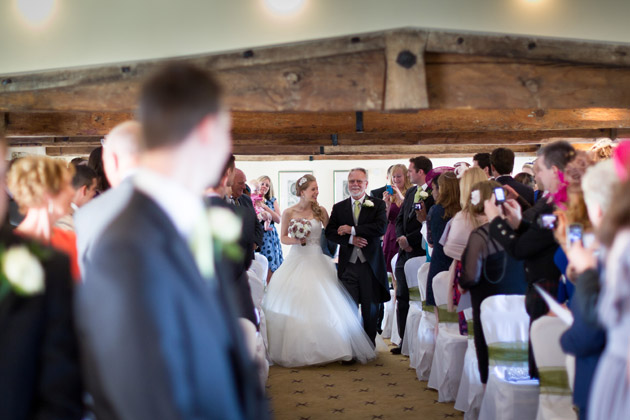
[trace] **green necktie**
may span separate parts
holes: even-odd
[[[361,202],[357,200],[354,203],[354,208],[353,212],[355,223],[355,225],[358,224],[359,215],[361,210]]]
[[[190,239],[190,246],[191,250],[200,272],[205,279],[208,280],[212,279],[214,274],[214,268],[212,234],[209,219],[205,210],[198,219]]]

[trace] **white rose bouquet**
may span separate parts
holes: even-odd
[[[291,219],[288,229],[289,236],[298,239],[305,239],[310,235],[311,231],[311,224],[308,220],[304,219]],[[305,246],[305,242],[300,245]]]

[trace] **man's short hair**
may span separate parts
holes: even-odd
[[[573,146],[569,142],[562,140],[556,141],[545,146],[539,151],[539,156],[543,157],[542,163],[548,168],[555,166],[560,170],[563,171],[568,163],[572,161],[576,156],[576,152]]]
[[[220,86],[210,74],[196,67],[182,63],[172,63],[163,68],[145,82],[141,91],[138,110],[138,118],[143,127],[143,145],[145,150],[149,150],[181,143],[203,119],[209,115],[218,113],[220,109]]]
[[[76,165],[74,175],[72,179],[72,185],[75,190],[77,190],[84,186],[90,187],[93,183],[93,180],[97,178],[96,172],[91,168],[85,165]]]
[[[515,155],[511,149],[505,148],[497,148],[492,151],[490,158],[490,163],[499,174],[500,175],[505,175],[509,174],[513,171]]]
[[[421,169],[423,170],[424,174],[426,174],[433,169],[433,165],[430,159],[424,156],[420,156],[409,159],[409,163],[413,163],[416,170],[416,172]]]
[[[473,161],[476,161],[481,169],[486,169],[486,168],[490,169],[490,153],[478,153],[473,156]]]
[[[353,172],[356,171],[362,172],[366,177],[368,176],[367,171],[367,170],[361,167],[358,167],[351,169],[348,174],[348,175]]]

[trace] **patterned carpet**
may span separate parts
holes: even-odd
[[[289,420],[384,419],[427,419],[463,418],[463,413],[455,410],[452,403],[438,403],[436,391],[427,388],[427,383],[418,380],[414,369],[409,368],[409,357],[391,355],[388,350],[379,353],[378,359],[365,365],[357,364],[349,366],[343,366],[339,363],[307,368],[284,368],[276,366],[271,367],[267,384],[267,392],[270,400],[274,418],[278,420]]]

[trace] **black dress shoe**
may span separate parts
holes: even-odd
[[[401,347],[395,347],[391,349],[390,352],[395,355],[400,355],[401,353]]]
[[[355,358],[350,359],[352,360],[342,360],[341,363],[342,366],[349,366],[353,365],[357,363],[357,359]]]

